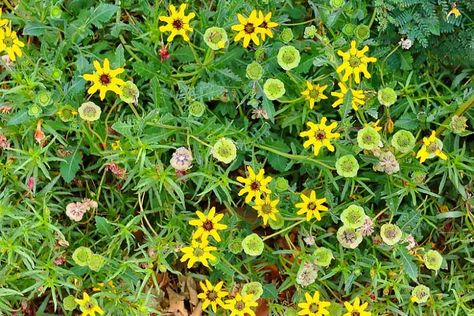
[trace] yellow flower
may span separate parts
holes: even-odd
[[[25,46],[24,43],[19,40],[15,31],[12,31],[10,27],[5,26],[5,27],[0,28],[0,52],[3,51],[7,52],[8,56],[9,56],[10,60],[14,61],[16,60],[16,56],[20,57],[22,56],[22,52],[20,48]],[[1,20],[0,18],[0,23],[7,20]]]
[[[243,296],[238,292],[234,298],[226,301],[227,305],[224,307],[232,312],[229,316],[247,316],[247,314],[251,316],[255,316],[255,312],[251,309],[259,304],[253,300],[253,294],[250,294]]]
[[[167,39],[168,43],[172,41],[176,35],[181,35],[185,41],[189,42],[188,32],[192,32],[194,30],[189,25],[190,20],[195,17],[194,11],[187,15],[185,15],[186,4],[181,4],[178,11],[176,11],[176,7],[173,5],[169,5],[170,16],[160,16],[159,20],[167,23],[167,25],[161,26],[159,28],[160,32],[171,32]]]
[[[246,203],[248,203],[254,198],[259,199],[263,193],[270,194],[271,190],[266,186],[271,182],[272,178],[269,176],[264,178],[264,169],[261,169],[257,175],[249,165],[247,168],[248,172],[248,178],[238,177],[237,176],[237,180],[245,185],[244,188],[239,191],[238,195],[241,196],[246,193],[247,193],[245,200]]]
[[[190,268],[197,262],[201,263],[205,266],[209,268],[208,260],[214,260],[217,258],[210,252],[218,249],[212,246],[208,246],[208,241],[206,240],[199,241],[195,239],[193,239],[190,246],[182,248],[181,250],[184,254],[180,260],[182,262],[189,260],[186,267]]]
[[[79,305],[80,309],[82,312],[82,316],[95,316],[95,313],[98,313],[100,315],[104,314],[104,311],[98,306],[96,301],[92,297],[92,300],[89,295],[85,292],[83,292],[83,299],[75,299],[75,302]]]
[[[3,19],[1,18],[2,16],[2,9],[0,6],[0,27],[7,26],[8,22],[8,20],[7,19]]]
[[[344,306],[345,306],[348,312],[343,315],[344,316],[351,316],[355,315],[362,316],[371,316],[371,312],[368,312],[364,310],[367,308],[368,304],[367,302],[361,305],[360,304],[360,298],[356,297],[352,306],[349,302],[344,302]]]
[[[336,121],[329,125],[326,125],[327,119],[326,117],[322,117],[320,124],[316,124],[312,122],[308,122],[307,125],[309,128],[309,130],[300,133],[300,137],[308,137],[309,139],[304,142],[303,146],[306,148],[313,144],[314,153],[317,157],[322,147],[327,147],[329,151],[334,152],[335,149],[329,140],[334,139],[338,139],[341,135],[338,133],[333,133],[332,130],[337,127]]]
[[[237,42],[243,39],[243,47],[247,48],[251,40],[258,46],[260,42],[258,35],[266,31],[260,27],[264,19],[263,14],[260,16],[258,15],[256,10],[253,10],[248,18],[247,18],[240,14],[237,14],[237,17],[240,23],[232,26],[231,29],[238,32],[235,37],[233,41]]]
[[[259,11],[259,17],[262,21],[259,27],[262,29],[262,30],[260,34],[262,38],[262,41],[266,41],[265,40],[267,34],[271,39],[273,37],[273,33],[272,33],[271,29],[279,25],[278,24],[278,23],[271,21],[272,13],[270,12],[265,15],[264,14],[260,9]]]
[[[317,290],[312,297],[309,293],[305,293],[306,302],[299,303],[298,306],[302,309],[298,313],[298,315],[317,316],[330,315],[329,311],[326,308],[330,306],[330,302],[326,301],[320,301],[320,294]]]
[[[461,16],[461,13],[457,7],[455,3],[454,5],[453,3],[452,8],[447,15],[447,19],[448,18],[452,15],[454,15],[457,19],[457,17]]]
[[[200,285],[203,291],[203,292],[196,296],[203,301],[202,309],[205,310],[210,305],[215,314],[217,310],[217,306],[225,307],[225,303],[221,299],[228,295],[228,292],[222,291],[222,287],[224,283],[223,281],[219,282],[214,286],[207,280],[205,280],[205,283],[200,281]]]
[[[382,128],[383,127],[379,126],[380,122],[380,120],[378,120],[374,122],[371,122],[364,124],[364,127],[368,127],[368,126],[373,128],[378,132],[382,130]]]
[[[106,58],[104,59],[103,68],[98,61],[94,61],[93,64],[96,71],[92,74],[84,74],[83,78],[88,81],[90,81],[94,84],[88,89],[87,93],[92,95],[99,90],[100,92],[100,99],[102,100],[105,98],[107,91],[112,91],[119,95],[120,95],[122,91],[121,87],[125,82],[121,79],[115,77],[123,72],[124,72],[124,68],[110,69],[110,65],[109,60]]]
[[[355,41],[351,41],[351,47],[346,53],[340,50],[337,52],[343,59],[343,63],[336,69],[337,73],[345,72],[343,76],[342,81],[347,81],[351,75],[353,75],[356,83],[360,83],[360,74],[362,73],[366,79],[370,79],[371,76],[367,69],[368,63],[373,63],[378,60],[374,57],[369,57],[365,56],[369,49],[367,45],[361,50],[357,50]]]
[[[423,138],[423,144],[421,148],[417,153],[416,158],[419,159],[422,164],[427,159],[435,158],[433,157],[438,156],[440,159],[447,160],[447,155],[442,151],[443,145],[442,141],[436,137],[436,132],[432,130],[431,136]]]
[[[301,194],[300,196],[303,202],[295,205],[299,210],[297,211],[297,215],[302,215],[306,213],[306,220],[309,221],[314,217],[317,221],[321,221],[321,216],[320,211],[327,211],[328,207],[322,204],[326,202],[326,198],[317,199],[316,193],[313,189],[308,196]]]
[[[331,96],[335,96],[338,98],[332,105],[333,109],[340,105],[344,103],[345,97],[349,90],[347,86],[342,82],[339,82],[338,85],[341,91],[337,92],[331,92]],[[363,90],[358,90],[350,89],[352,96],[352,100],[351,102],[352,108],[356,111],[360,108],[357,106],[365,104],[364,98],[365,98]]]
[[[279,212],[277,208],[276,207],[279,202],[279,199],[271,200],[271,199],[270,195],[266,195],[264,199],[257,199],[256,201],[256,205],[252,207],[258,212],[258,217],[262,217],[264,225],[267,225],[268,220],[271,219],[275,221],[277,220],[276,216]]]
[[[206,215],[200,211],[195,212],[199,219],[194,219],[189,221],[189,224],[193,226],[197,226],[197,230],[193,233],[193,239],[197,239],[201,238],[203,240],[207,240],[208,237],[211,236],[219,243],[221,239],[218,233],[218,230],[223,230],[227,228],[227,225],[218,223],[220,222],[224,216],[224,214],[220,214],[216,215],[215,212],[215,207],[212,207],[209,211],[207,215]]]
[[[310,109],[313,109],[315,102],[319,102],[320,100],[327,99],[327,98],[328,97],[323,94],[324,91],[327,87],[327,85],[321,86],[318,84],[314,85],[309,81],[306,82],[308,88],[301,93],[309,102],[310,104]]]

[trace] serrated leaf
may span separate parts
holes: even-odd
[[[196,96],[195,96],[197,99],[212,100],[218,96],[222,95],[224,93],[225,89],[224,87],[211,83],[200,81],[202,82],[199,82],[195,89]]]
[[[60,163],[60,173],[63,179],[68,183],[70,183],[75,177],[80,168],[80,164],[82,161],[82,154],[77,148],[73,153],[72,155],[66,157],[65,160]]]
[[[96,224],[95,225],[97,230],[101,235],[108,236],[112,236],[114,232],[113,226],[110,223],[106,218],[100,216],[96,216],[95,219]]]
[[[23,123],[31,118],[28,114],[27,110],[23,110],[16,113],[9,119],[7,124],[8,126],[17,125]]]
[[[131,138],[133,135],[132,130],[134,125],[128,122],[124,122],[118,121],[119,122],[115,122],[112,126],[112,129],[119,133],[120,134],[128,138]]]
[[[39,36],[43,35],[48,28],[48,27],[38,22],[27,22],[23,30],[22,34],[25,35],[35,36]]]
[[[100,28],[107,22],[111,19],[113,15],[117,12],[118,8],[116,5],[101,3],[95,9],[91,9],[90,12],[90,18],[89,22],[95,26],[99,28]]]
[[[396,120],[394,125],[399,128],[405,129],[408,130],[416,130],[419,126],[418,119],[417,121],[416,115],[409,113],[405,113],[407,114],[403,114],[400,118]]]
[[[272,168],[278,171],[282,172],[286,171],[289,164],[289,160],[286,158],[279,155],[273,153],[269,153],[268,156],[268,161]]]
[[[413,261],[413,257],[404,250],[400,250],[400,258],[402,262],[404,270],[407,274],[413,281],[417,282],[418,272],[418,267]]]

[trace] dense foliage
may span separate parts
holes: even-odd
[[[143,0],[3,0],[0,28],[0,314],[11,315],[336,315],[474,315],[474,214],[474,139],[471,132],[474,121],[474,4],[469,0],[363,0],[187,1],[183,3]]]

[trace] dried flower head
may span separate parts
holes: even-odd
[[[306,287],[314,283],[316,280],[318,269],[317,265],[314,264],[308,261],[302,263],[297,273],[296,278],[296,282],[303,287]]]
[[[386,244],[391,246],[397,244],[400,240],[402,236],[402,232],[400,228],[396,225],[392,224],[385,224],[381,226],[381,228],[380,235],[382,239]]]
[[[80,202],[72,202],[74,203],[69,203],[66,207],[66,214],[70,219],[75,221],[77,222],[81,221],[83,217],[87,210],[84,206],[84,204]]]
[[[374,166],[374,170],[384,172],[388,174],[392,174],[397,172],[401,169],[400,168],[399,164],[395,156],[392,152],[388,151],[385,151],[379,154],[379,162]]]
[[[193,157],[191,151],[184,147],[180,147],[174,152],[170,161],[170,163],[173,168],[178,171],[185,171],[191,168],[192,166]]]
[[[374,231],[374,225],[373,221],[370,217],[366,216],[363,224],[358,230],[362,235],[364,237],[372,235]]]
[[[361,243],[363,238],[362,237],[361,233],[352,228],[345,226],[343,226],[338,229],[337,234],[337,238],[339,242],[342,246],[346,248],[353,249],[357,248],[360,243]]]

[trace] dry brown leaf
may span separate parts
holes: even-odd
[[[202,302],[199,302],[195,309],[193,311],[191,315],[189,316],[201,316],[202,314]]]
[[[177,316],[188,316],[189,314],[185,307],[184,302],[185,297],[176,293],[172,289],[168,287],[166,290],[167,290],[169,301],[169,307],[167,311],[168,313],[172,313],[172,315]]]
[[[186,280],[186,283],[189,295],[189,300],[192,306],[194,307],[198,305],[199,301],[198,296],[197,298],[196,284],[195,280],[190,276],[188,276]]]
[[[267,302],[265,299],[260,298],[258,301],[259,306],[258,304],[255,314],[256,314],[256,316],[268,316],[269,314],[269,310]]]

